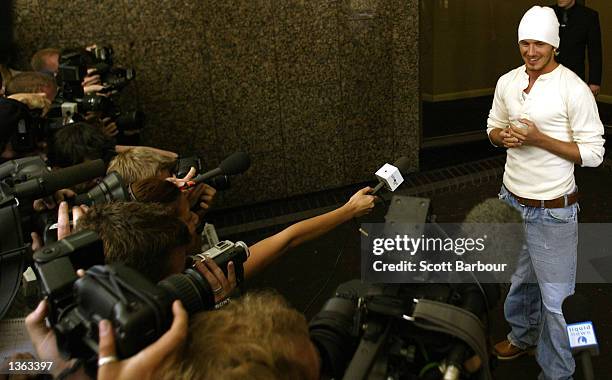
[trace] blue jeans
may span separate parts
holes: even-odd
[[[562,208],[549,209],[523,206],[502,186],[499,197],[522,213],[525,229],[525,245],[519,256],[517,268],[511,279],[511,286],[504,305],[505,317],[512,329],[507,338],[514,345],[522,349],[537,346],[536,359],[542,371],[539,376],[538,380],[571,380],[575,369],[575,363],[570,349],[565,320],[562,314],[562,304],[564,299],[574,293],[576,274],[578,231],[577,216],[579,208],[578,203]]]

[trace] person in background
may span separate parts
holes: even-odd
[[[602,47],[600,26],[598,13],[594,10],[578,3],[574,0],[557,0],[557,5],[553,8],[560,24],[559,34],[560,40],[559,53],[556,60],[574,72],[587,83],[594,96],[599,95],[602,78]],[[588,55],[588,80],[585,74],[585,50]]]

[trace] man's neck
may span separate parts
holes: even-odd
[[[530,84],[532,84],[536,81],[538,77],[544,74],[547,74],[551,72],[560,65],[559,64],[559,63],[555,61],[551,62],[551,63],[541,70],[529,70],[527,69],[526,71],[529,77]]]
[[[571,3],[564,7],[560,7],[565,10],[566,10],[566,11],[571,9],[571,8],[575,6],[576,2],[575,1]]]

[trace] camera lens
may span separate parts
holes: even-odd
[[[145,120],[145,114],[141,111],[132,111],[123,114],[116,118],[115,122],[120,131],[131,130],[135,130],[143,128]]]
[[[84,112],[90,111],[95,112],[108,112],[112,107],[111,100],[103,96],[99,96],[95,94],[88,94],[83,97],[81,104],[82,108]]]
[[[171,299],[179,299],[187,311],[191,314],[199,311],[212,309],[215,304],[214,299],[214,295],[207,281],[195,270],[188,268],[181,274],[175,274],[159,282],[158,286],[162,288],[167,292]]]

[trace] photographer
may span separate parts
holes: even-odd
[[[18,125],[21,120],[27,120],[31,118],[30,114],[30,110],[40,109],[43,116],[47,113],[51,103],[48,99],[45,93],[38,93],[36,94],[15,94],[5,98],[0,98],[0,163],[12,159],[17,158],[24,153],[16,151],[13,146],[13,141]]]
[[[160,206],[152,204],[148,205],[132,203],[116,203],[101,206],[96,206],[89,210],[82,206],[73,208],[75,230],[96,229],[103,242],[106,263],[121,262],[131,266],[147,276],[150,280],[157,281],[168,275],[181,272],[185,266],[185,258],[180,249],[189,237],[184,224],[168,215]],[[45,325],[44,320],[47,315],[49,307],[47,301],[43,300],[33,312],[26,318],[26,325],[39,359],[54,362],[54,376],[70,374],[79,378],[86,376],[74,360],[64,360],[58,351],[55,333]],[[218,288],[226,290],[214,294],[217,303],[237,285],[232,264],[228,264],[228,278],[212,260],[206,260],[195,265],[196,270],[206,279],[212,289]],[[174,323],[170,330],[155,344],[122,364],[123,368],[132,368],[127,363],[138,363],[133,365],[141,370],[152,362],[146,360],[147,355],[157,350],[153,347],[163,343],[166,336],[170,336],[177,327]],[[71,234],[67,203],[62,202],[58,213],[58,238],[63,238]],[[183,325],[186,325],[186,316],[180,302],[176,301],[173,306],[176,321],[182,313]],[[107,320],[100,325],[100,337],[109,332]],[[36,234],[32,234],[34,250],[40,248],[40,240]],[[101,342],[100,354],[104,354],[108,343]],[[109,225],[110,222],[116,222],[122,217],[125,223]],[[85,271],[76,271],[82,277]],[[131,243],[139,244],[135,248]],[[173,258],[181,259],[176,262]]]
[[[54,77],[56,76],[59,70],[61,50],[56,48],[46,48],[38,51],[31,57],[31,67],[36,72],[48,74]],[[87,74],[82,83],[83,90],[85,94],[92,93],[97,93],[105,89],[100,80],[100,76],[94,73],[95,69],[88,69]],[[90,49],[95,48],[95,44],[85,49]]]
[[[78,164],[88,160],[102,159],[107,165],[117,153],[126,151],[136,147],[118,145],[99,128],[87,122],[69,123],[56,132],[50,142],[49,159],[54,166],[62,167],[66,167]],[[154,148],[148,147],[137,147],[148,152],[152,152],[163,156],[172,159],[177,156],[175,153]]]
[[[143,147],[134,147],[120,151],[110,162],[107,172],[117,171],[124,180],[126,184],[130,184],[138,180],[153,177],[164,179],[172,176],[172,172],[176,164],[177,155],[172,156],[155,150]]]
[[[121,262],[135,269],[145,275],[152,281],[156,282],[172,274],[182,272],[185,268],[187,252],[192,243],[192,236],[184,222],[168,213],[167,209],[157,204],[148,204],[133,202],[116,202],[93,206],[79,221],[76,231],[88,229],[96,232],[103,241],[105,260],[106,264]],[[220,289],[215,295],[216,303],[222,300],[236,288],[236,281],[233,263],[228,264],[228,274],[227,278],[211,259],[196,264],[196,269],[206,277],[213,289]]]
[[[57,89],[53,79],[43,74],[31,72],[16,74],[6,86],[6,98],[0,98],[0,144],[1,160],[3,161],[35,153],[43,146],[44,141],[39,141],[32,136],[27,136],[32,141],[22,142],[17,138],[18,126],[23,129],[31,125],[36,117],[33,113],[39,112],[41,117],[46,115],[57,93]]]
[[[45,93],[48,100],[52,102],[55,98],[57,94],[57,86],[53,77],[41,73],[33,72],[23,72],[14,76],[6,85],[6,95],[8,96],[16,94],[26,93],[30,94],[34,93]]]
[[[79,122],[66,125],[55,133],[50,141],[49,154],[49,160],[53,166],[63,168],[78,164],[88,160],[102,159],[105,163],[109,163],[115,152],[115,144],[110,140],[98,129],[92,125],[84,122]]]
[[[176,156],[171,156],[150,148],[142,147],[133,147],[117,154],[111,161],[107,170],[108,173],[116,170],[128,185],[151,178],[169,181],[177,187],[182,187],[196,174],[193,167],[184,178],[177,179],[174,174],[177,161]],[[211,207],[217,192],[214,188],[206,184],[202,183],[185,191],[186,198],[189,202],[189,208],[195,212],[200,220]],[[141,183],[138,187],[132,187],[133,191],[138,188],[137,192],[143,197],[141,201],[148,202],[160,202],[167,203],[164,198],[169,192],[173,192],[172,188],[153,181]],[[173,201],[179,198],[172,198]]]

